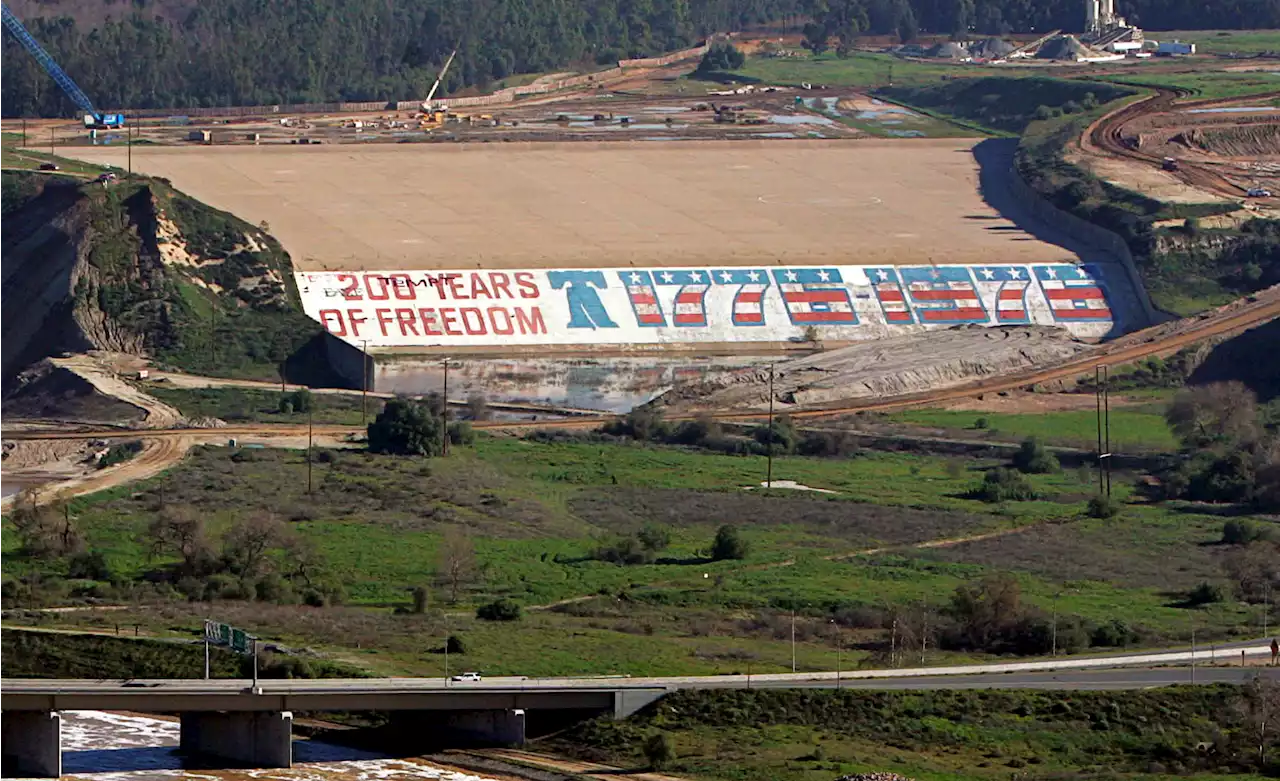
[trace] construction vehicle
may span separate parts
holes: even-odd
[[[456,47],[446,61],[430,90],[427,97],[422,104],[422,111],[425,116],[430,116],[438,124],[441,120],[434,118],[442,111],[447,112],[447,106],[442,105],[438,107],[433,105],[434,96],[437,92],[443,80],[457,53]]]
[[[1175,158],[1165,157],[1162,162],[1162,169],[1166,171],[1178,171],[1180,167],[1178,162]]]
[[[107,114],[98,111],[88,97],[53,59],[42,46],[30,33],[6,4],[1,6],[3,25],[36,60],[82,112],[85,127],[93,130],[119,128],[125,125],[124,114]]]

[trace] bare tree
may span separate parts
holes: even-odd
[[[1268,677],[1256,675],[1241,689],[1240,697],[1236,704],[1236,709],[1245,722],[1247,733],[1257,748],[1258,765],[1265,768],[1268,748],[1275,741],[1273,721],[1280,716],[1280,684]]]
[[[282,544],[285,555],[285,570],[282,574],[290,580],[300,580],[309,588],[316,587],[324,562],[323,557],[315,543],[309,539],[295,534],[288,534]]]
[[[282,521],[272,512],[256,511],[234,523],[223,539],[223,554],[231,570],[244,577],[253,577],[259,574],[267,562],[267,554],[271,549],[284,547],[290,534]]]
[[[65,499],[59,498],[47,504],[40,505],[35,491],[23,491],[17,496],[10,514],[10,519],[22,543],[23,550],[29,555],[37,557],[58,557],[71,555],[84,550],[84,540],[76,526],[70,513],[70,507]]]
[[[1241,382],[1232,381],[1191,387],[1179,392],[1166,411],[1166,421],[1185,446],[1202,447],[1217,443],[1224,444],[1252,442],[1258,434],[1257,396]]]
[[[445,530],[438,554],[437,578],[439,582],[449,588],[451,602],[457,603],[460,590],[474,581],[478,571],[473,542],[464,530],[455,526],[450,526]]]
[[[477,421],[488,420],[491,416],[486,397],[480,393],[472,393],[467,398],[466,403],[469,413],[471,419]]]
[[[1234,583],[1240,598],[1250,602],[1263,602],[1268,592],[1274,593],[1280,582],[1280,545],[1270,540],[1257,540],[1227,555],[1223,562],[1223,568]]]
[[[149,524],[148,535],[150,542],[149,556],[154,557],[174,552],[182,558],[184,571],[192,575],[206,568],[213,558],[209,547],[203,515],[191,505],[166,505]]]

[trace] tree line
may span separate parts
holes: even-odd
[[[443,85],[445,94],[502,81],[512,75],[646,56],[685,47],[708,35],[777,22],[818,24],[827,34],[848,41],[861,34],[893,34],[908,38],[922,32],[958,35],[1082,29],[1085,17],[1079,0],[467,0],[387,0],[379,4],[351,0],[212,0],[192,5],[163,0],[122,5],[120,13],[95,27],[45,9],[24,19],[33,34],[101,107],[148,108],[407,99],[426,94],[448,54],[456,47],[459,54]],[[1280,0],[1222,0],[1211,4],[1190,0],[1121,0],[1118,11],[1153,29],[1280,27]],[[55,84],[9,34],[4,36],[2,64],[6,76],[2,102],[4,117],[69,115],[73,108]]]

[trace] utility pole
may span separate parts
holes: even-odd
[[[209,637],[210,629],[208,620],[205,621],[204,644],[204,680],[210,679],[210,642]]]
[[[927,602],[922,602],[922,621],[920,665],[923,667],[925,665],[927,645],[928,625],[928,611]]]
[[[1103,466],[1103,435],[1102,412],[1102,402],[1101,397],[1102,393],[1101,370],[1100,365],[1095,365],[1095,407],[1096,419],[1098,486],[1099,494],[1104,493]]]
[[[1193,622],[1191,635],[1192,641],[1191,674],[1191,684],[1196,684],[1196,628]]]
[[[791,639],[792,673],[797,672],[796,659],[796,645],[795,622],[796,618],[794,608],[791,613]]]
[[[279,371],[281,382],[281,394],[286,393],[286,361],[281,361]]]
[[[362,383],[362,425],[367,424],[367,404],[369,356],[367,351],[368,339],[362,340],[362,372],[363,376]]]
[[[892,621],[891,636],[891,656],[890,661],[893,668],[897,668],[897,644],[896,646],[897,635],[898,619],[896,615],[895,615]]]
[[[258,640],[256,637],[252,639],[252,650],[253,684],[255,690],[258,686]]]
[[[444,361],[443,391],[442,406],[442,418],[441,451],[443,456],[447,456],[449,451],[448,418],[448,388],[449,366],[450,361],[447,357]]]
[[[312,494],[313,490],[312,463],[313,427],[313,407],[309,407],[308,412],[308,442],[306,459],[307,463],[308,494]]]
[[[55,154],[55,146],[54,129],[52,126],[50,129],[50,154],[53,155]]]
[[[1109,396],[1109,369],[1105,364],[1102,368],[1103,380],[1103,395],[1106,460],[1106,495],[1110,499],[1112,491],[1112,470],[1111,463],[1112,455],[1110,441]]]
[[[837,672],[836,687],[838,691],[841,687],[842,661],[842,638],[839,624],[837,623],[835,619],[831,619],[831,623],[836,633],[837,653]]]
[[[27,132],[26,119],[25,117],[21,119],[21,125],[22,145],[24,148],[27,144]]]
[[[774,440],[775,434],[774,409],[774,364],[769,364],[769,381],[768,385],[769,405],[769,440],[767,448],[767,471],[766,488],[771,490],[772,484]]]
[[[1263,625],[1263,634],[1265,638],[1269,633],[1269,579],[1264,582],[1264,602]]]
[[[132,122],[126,122],[127,138],[127,160],[128,176],[131,177],[132,173],[132,148],[133,126]]]
[[[1056,659],[1057,653],[1057,600],[1060,594],[1055,593],[1052,603],[1052,628],[1051,633],[1052,639],[1051,644],[1052,650],[1050,655]]]
[[[448,687],[450,679],[449,674],[449,631],[447,617],[447,612],[445,615],[445,637],[444,660],[444,675],[446,687]]]

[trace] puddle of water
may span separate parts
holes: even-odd
[[[678,130],[689,128],[689,124],[643,123],[633,123],[625,125],[620,123],[609,124],[586,121],[572,121],[568,123],[568,127],[616,131],[641,130],[651,131],[667,129]]]
[[[824,97],[820,98],[802,98],[803,105],[810,109],[820,111],[831,116],[842,116],[841,112],[837,109],[838,97]]]
[[[721,371],[743,368],[768,361],[767,357],[734,356],[730,357],[522,359],[463,359],[452,361],[449,377],[449,396],[453,399],[465,398],[472,393],[482,393],[489,401],[521,402],[623,413],[654,398],[678,382],[699,381]],[[379,391],[417,395],[441,391],[444,371],[437,361],[406,361],[381,362],[376,368],[376,386]]]
[[[1194,114],[1234,113],[1276,112],[1280,110],[1278,107],[1223,107],[1221,108],[1215,108],[1187,110],[1183,113]]]
[[[831,126],[835,125],[835,121],[828,117],[808,115],[771,115],[769,121],[775,124],[786,125],[818,125]]]
[[[487,777],[445,769],[417,759],[388,758],[378,754],[315,741],[295,740],[293,746],[295,766],[290,769],[186,769],[183,757],[178,754],[179,722],[148,717],[92,711],[64,711],[62,724],[63,768],[64,778],[89,779],[93,781],[153,781],[157,779],[199,779],[203,781],[247,781],[251,779],[269,779],[281,781],[373,781],[380,779],[451,781],[490,781]]]
[[[887,106],[880,109],[866,109],[859,111],[856,115],[856,119],[885,121],[883,118],[887,115],[899,115],[909,117],[919,117],[917,113],[901,107],[893,106]]]
[[[781,131],[777,132],[756,133],[752,135],[755,137],[762,138],[783,138],[792,139],[797,138],[795,134],[790,132]]]

